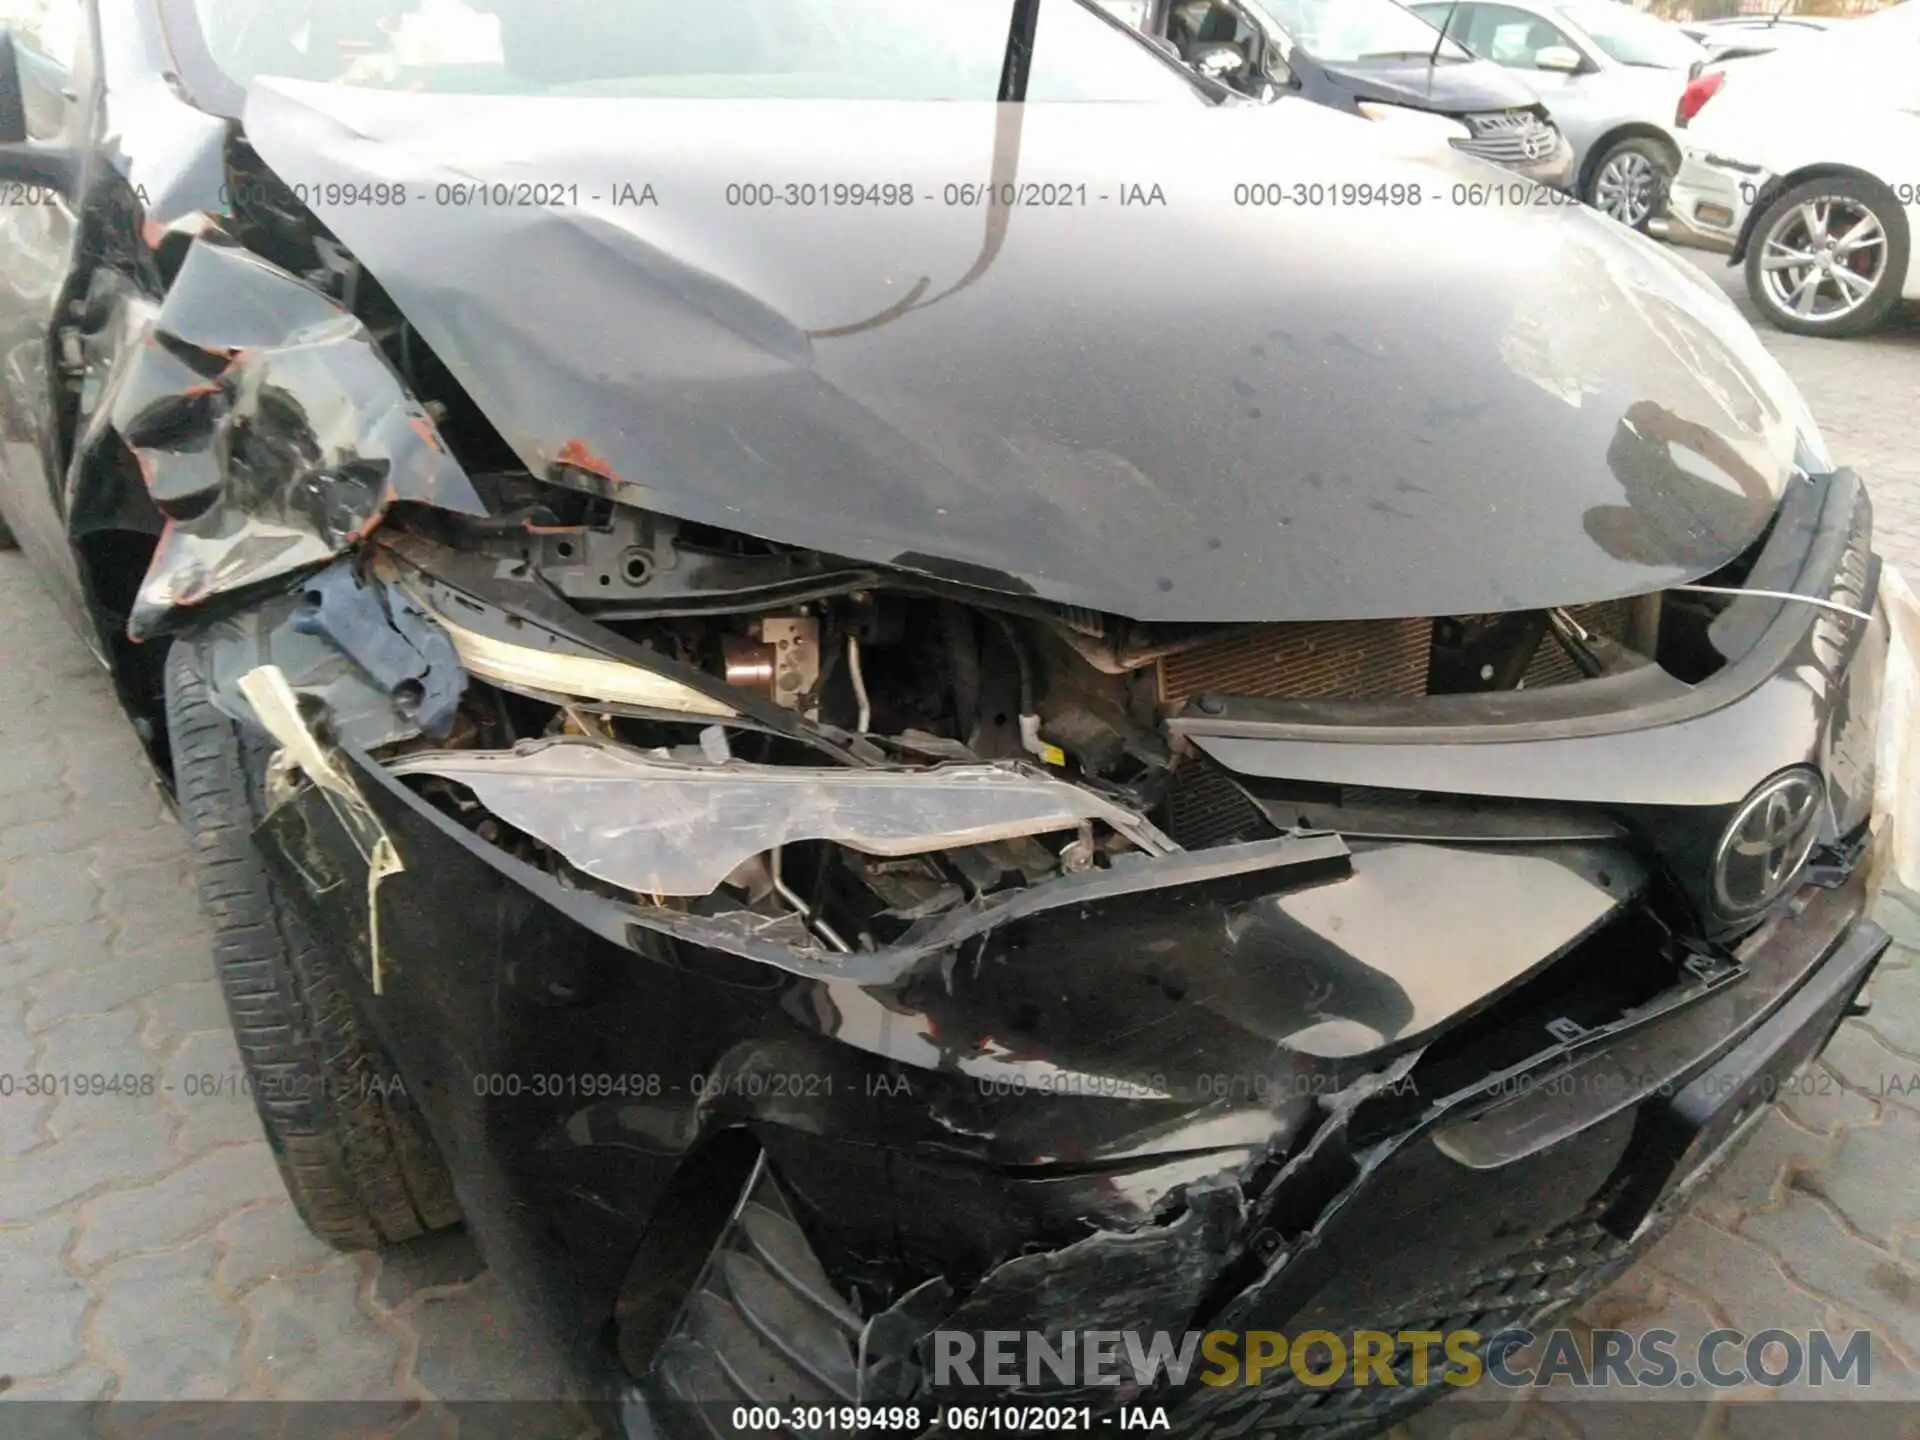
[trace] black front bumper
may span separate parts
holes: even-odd
[[[1801,913],[1774,923],[1739,951],[1745,973],[1679,1010],[1583,1046],[1568,1064],[1540,1071],[1518,1094],[1490,1105],[1476,1092],[1443,1099],[1420,1127],[1383,1144],[1331,1210],[1214,1323],[1241,1329],[1420,1332],[1532,1330],[1603,1287],[1657,1240],[1708,1176],[1750,1134],[1795,1071],[1822,1051],[1889,945],[1887,933],[1862,917],[1862,889],[1803,892]],[[1397,1388],[1308,1387],[1290,1377],[1259,1387],[1200,1389],[1186,1409],[1186,1426],[1196,1436],[1309,1432],[1317,1436],[1369,1434],[1435,1396],[1443,1382],[1414,1385],[1412,1347],[1394,1354]]]
[[[1749,1128],[1783,1078],[1822,1048],[1889,942],[1864,916],[1864,881],[1801,890],[1792,908],[1725,955],[1676,969],[1650,999],[1585,1028],[1548,1010],[1503,1017],[1536,983],[1561,984],[1588,959],[1578,945],[1455,1028],[1421,1032],[1412,1006],[1397,1044],[1348,1066],[1335,1057],[1298,1070],[1260,1137],[1204,1138],[1176,1105],[1057,1096],[959,1104],[958,1051],[912,1072],[847,1042],[863,1006],[919,1024],[966,982],[966,965],[1046,978],[1050,956],[1076,948],[1074,970],[1161,1006],[1135,1038],[1228,1043],[1259,997],[1230,987],[1196,1009],[1192,975],[1148,969],[1082,908],[1007,957],[977,955],[921,991],[825,981],[665,941],[621,908],[511,862],[355,756],[367,801],[408,865],[378,890],[383,993],[360,995],[445,1152],[470,1223],[489,1261],[573,1343],[584,1394],[622,1390],[607,1333],[666,1214],[685,1207],[689,1159],[715,1131],[749,1135],[842,1306],[944,1277],[957,1282],[941,1308],[885,1315],[895,1342],[941,1331],[1446,1330],[1531,1326],[1602,1285],[1656,1237],[1699,1177]],[[1272,1372],[1263,1386],[1181,1386],[1158,1397],[1193,1435],[1366,1432],[1430,1396],[1411,1382],[1412,1348],[1391,1357],[1400,1386],[1310,1388]],[[264,822],[260,838],[335,953],[367,956],[369,884],[350,839],[310,789]],[[1172,936],[1199,937],[1228,971],[1293,960],[1223,947],[1221,894],[1198,886],[1164,924],[1136,917],[1124,937],[1144,953]],[[924,1405],[1018,1399],[1110,1405],[1138,1391],[920,1391]],[[730,1380],[700,1401],[702,1419],[796,1398]],[[1054,1153],[1075,1136],[1111,1142],[1071,1163],[1008,1162],[993,1155]],[[1111,1013],[1097,988],[1060,1012],[1087,1031]],[[729,1292],[723,1275],[708,1314],[765,1307],[766,1297]],[[703,1198],[709,1216],[724,1216],[745,1177]],[[1043,1029],[1047,997],[1036,987],[1017,996]],[[674,1094],[675,1075],[704,1075],[705,1095]],[[853,1396],[800,1375],[823,1402]],[[1457,940],[1434,964],[1473,961]],[[705,1256],[717,1224],[681,1248]],[[1140,1115],[1173,1114],[1158,1132]]]
[[[1756,1126],[1791,1074],[1821,1051],[1887,947],[1887,935],[1862,917],[1860,886],[1801,894],[1800,909],[1743,945],[1737,967],[1712,968],[1606,1031],[1570,1037],[1561,1057],[1426,1100],[1393,1086],[1392,1112],[1419,1118],[1383,1138],[1368,1138],[1383,1118],[1361,1102],[1323,1128],[1242,1218],[1202,1200],[1156,1234],[1130,1234],[1124,1247],[1096,1238],[1002,1266],[932,1327],[949,1333],[1040,1332],[1056,1347],[1064,1334],[1097,1330],[1254,1331],[1452,1335],[1538,1328],[1607,1284],[1660,1237],[1698,1187]],[[1197,1437],[1372,1435],[1445,1391],[1440,1365],[1415,1378],[1417,1344],[1401,1344],[1390,1359],[1395,1385],[1305,1385],[1282,1368],[1255,1385],[1186,1383],[1100,1392],[1080,1387],[919,1390],[927,1414],[990,1403],[1167,1405],[1176,1432]],[[793,1356],[827,1352],[803,1319],[811,1301],[802,1287],[770,1306],[764,1284],[738,1284],[739,1269],[713,1266],[637,1407],[660,1434],[726,1433],[735,1406],[793,1404],[793,1390],[741,1363],[737,1336],[776,1334],[787,1323]],[[872,1371],[840,1380],[844,1400],[897,1401],[890,1355],[867,1354]],[[744,1226],[724,1237],[717,1253],[760,1278],[783,1265]],[[750,1208],[782,1203],[762,1176]],[[884,1314],[873,1330],[903,1318]]]

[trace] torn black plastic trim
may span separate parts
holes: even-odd
[[[1859,887],[1852,894],[1807,897],[1807,908],[1790,925],[1777,919],[1743,941],[1735,953],[1736,963],[1696,971],[1697,986],[1676,991],[1604,1032],[1577,1034],[1567,1047],[1567,1062],[1488,1110],[1434,1132],[1434,1143],[1457,1162],[1475,1169],[1495,1168],[1557,1143],[1569,1134],[1656,1095],[1669,1097],[1704,1066],[1689,1033],[1648,1022],[1667,1019],[1681,1003],[1697,1006],[1688,1027],[1721,1026],[1729,1041],[1744,1039],[1786,1003],[1794,978],[1845,941],[1853,947],[1884,945],[1873,926],[1858,929]]]
[[[1113,1331],[1148,1336],[1186,1331],[1210,1286],[1244,1229],[1247,1201],[1231,1169],[1225,1174],[1189,1184],[1182,1193],[1183,1207],[1168,1223],[1094,1234],[1060,1249],[1012,1258],[990,1272],[936,1328],[972,1337],[995,1331],[1022,1331],[1065,1323],[1078,1332]],[[1104,1410],[1132,1397],[1109,1384],[1079,1385],[1050,1372],[1053,1384],[1017,1384],[1005,1392],[1012,1396],[1044,1396],[1049,1403],[1084,1403]],[[966,1384],[963,1368],[949,1390],[929,1389],[923,1397],[936,1405],[979,1401],[982,1391]]]
[[[865,1319],[839,1294],[762,1155],[667,1334],[652,1354],[639,1353],[622,1326],[621,1349],[631,1369],[644,1369],[643,1391],[650,1406],[724,1407],[740,1404],[871,1404],[906,1400],[918,1389],[921,1377],[902,1332],[901,1315],[919,1314],[931,1292],[924,1287],[889,1310]]]

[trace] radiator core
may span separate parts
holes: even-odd
[[[1434,621],[1416,618],[1395,620],[1280,623],[1210,642],[1158,661],[1159,699],[1174,708],[1200,694],[1293,699],[1379,700],[1418,697],[1426,694]],[[1543,637],[1523,680],[1525,689],[1561,684],[1583,678],[1563,649],[1550,635]],[[1569,607],[1567,612],[1588,631],[1623,640],[1631,622],[1632,602],[1617,601]]]
[[[1389,699],[1421,696],[1425,693],[1433,622],[1428,619],[1277,624],[1163,658],[1159,663],[1160,699],[1171,707],[1204,693],[1272,698]]]

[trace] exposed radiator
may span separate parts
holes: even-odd
[[[1272,837],[1279,832],[1260,809],[1216,765],[1198,756],[1188,756],[1179,763],[1170,779],[1167,803],[1167,831],[1181,846],[1191,850]]]
[[[1277,624],[1200,646],[1157,662],[1160,698],[1171,707],[1206,693],[1272,698],[1365,700],[1416,697],[1426,694],[1433,620]],[[1196,754],[1181,759],[1170,778],[1165,817],[1166,830],[1183,848],[1198,849],[1273,836],[1278,829],[1217,765]],[[1579,680],[1582,674],[1550,634],[1543,636],[1522,683],[1529,689]],[[1628,635],[1635,601],[1568,607],[1568,613],[1587,631],[1618,640]]]
[[[1209,693],[1267,698],[1373,700],[1416,697],[1426,694],[1433,622],[1429,619],[1276,624],[1202,645],[1158,661],[1158,692],[1163,703],[1176,708],[1195,696]],[[1565,651],[1549,636],[1543,637],[1524,679],[1526,689],[1565,683],[1582,678]],[[1628,635],[1634,601],[1616,601],[1568,608],[1568,613],[1590,632],[1618,640]]]
[[[1384,699],[1419,696],[1425,693],[1432,626],[1430,619],[1278,624],[1163,658],[1158,664],[1161,701],[1176,706],[1199,694],[1297,698]]]

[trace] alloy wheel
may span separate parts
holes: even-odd
[[[1879,218],[1863,202],[1850,196],[1812,197],[1779,215],[1763,238],[1760,272],[1769,299],[1783,311],[1816,322],[1835,321],[1858,310],[1874,294],[1888,263],[1888,236]]]
[[[1634,229],[1643,226],[1654,212],[1660,200],[1663,178],[1659,169],[1649,157],[1636,150],[1624,149],[1607,158],[1594,180],[1594,207]]]

